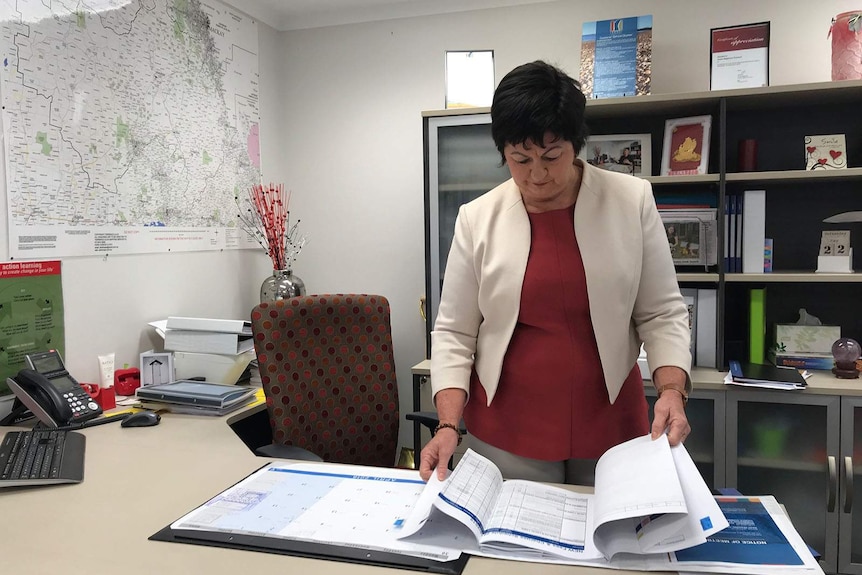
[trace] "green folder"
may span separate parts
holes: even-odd
[[[766,315],[765,306],[765,300],[766,288],[750,289],[749,300],[749,361],[752,363],[757,363],[761,364],[765,363]]]

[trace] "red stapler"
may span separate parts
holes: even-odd
[[[134,395],[135,391],[140,385],[140,370],[136,367],[131,368],[115,370],[114,377],[114,389],[118,395],[129,396]]]

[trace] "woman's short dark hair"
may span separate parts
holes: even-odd
[[[503,78],[495,91],[491,108],[491,130],[495,144],[505,163],[504,148],[506,144],[522,144],[528,140],[543,144],[545,133],[549,132],[572,143],[577,154],[585,144],[587,131],[584,121],[586,99],[580,88],[580,84],[561,70],[543,61],[536,61],[516,67]]]

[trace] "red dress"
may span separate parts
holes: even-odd
[[[648,409],[638,366],[634,364],[613,406],[609,401],[591,320],[584,268],[574,230],[574,207],[540,213],[530,213],[531,246],[521,294],[519,317],[505,356],[497,391],[491,406],[474,370],[471,378],[470,397],[464,413],[464,421],[470,433],[486,443],[520,456],[549,461],[559,461],[571,458],[597,458],[610,447],[649,432]]]

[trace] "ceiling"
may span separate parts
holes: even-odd
[[[224,0],[228,3],[259,20],[281,31],[291,30],[428,15],[546,2],[550,0]]]

